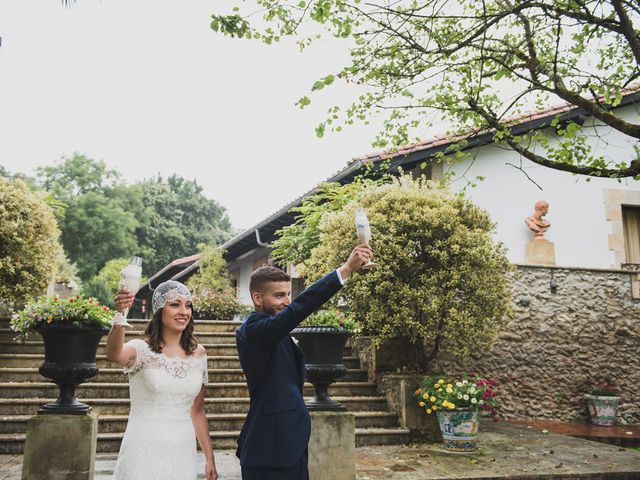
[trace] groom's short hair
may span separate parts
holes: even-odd
[[[261,290],[265,284],[273,282],[291,282],[291,276],[278,268],[271,266],[262,266],[254,271],[250,278],[250,282],[249,287],[250,293]]]

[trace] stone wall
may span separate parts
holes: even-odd
[[[618,413],[618,421],[623,424],[640,424],[640,302],[631,298],[630,274],[620,271],[575,269],[550,267],[518,266],[513,277],[514,300],[516,311],[515,317],[500,335],[492,351],[479,353],[472,358],[460,363],[443,355],[433,366],[433,371],[456,372],[475,372],[501,382],[503,395],[503,416],[510,418],[532,418],[568,421],[586,421],[588,416],[583,395],[596,382],[609,381],[618,387],[622,398]],[[551,287],[552,278],[557,286],[554,294]]]

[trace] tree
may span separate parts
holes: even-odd
[[[417,139],[430,126],[452,123],[451,134],[478,135],[492,133],[495,141],[512,149],[533,162],[548,168],[590,176],[640,179],[640,154],[615,159],[605,158],[588,141],[598,134],[598,125],[605,125],[626,135],[637,145],[640,138],[640,118],[626,118],[613,108],[619,105],[624,94],[637,90],[640,77],[640,4],[634,0],[438,0],[386,2],[362,2],[358,0],[257,0],[264,24],[255,26],[255,16],[237,14],[212,16],[211,28],[228,36],[257,39],[269,45],[287,36],[300,36],[299,44],[302,50],[324,35],[350,41],[351,64],[336,67],[312,86],[311,91],[323,89],[339,79],[361,85],[367,90],[349,108],[333,107],[317,131],[321,137],[326,128],[341,130],[344,124],[367,120],[371,114],[383,114],[386,122],[375,143],[379,147],[397,146]],[[597,121],[582,124],[582,119],[563,122],[560,115],[551,123],[555,136],[552,140],[540,131],[517,133],[509,119],[534,109],[540,109],[558,99],[580,108]],[[305,96],[298,101],[301,108],[309,104],[311,99]],[[460,142],[457,152],[465,147],[466,142]]]
[[[54,165],[36,168],[36,174],[42,188],[51,193],[55,198],[68,204],[72,203],[75,197],[91,192],[103,194],[106,190],[122,184],[119,173],[113,169],[108,169],[103,161],[97,161],[89,158],[85,155],[77,152],[70,158],[63,158]]]
[[[136,233],[137,241],[141,248],[141,254],[145,261],[146,271],[152,274],[175,259],[193,254],[198,251],[198,244],[213,244],[220,245],[231,237],[231,224],[223,207],[215,201],[204,196],[197,182],[174,175],[165,180],[160,177],[142,182],[133,186],[133,194],[137,196],[136,217],[139,223]]]
[[[57,269],[59,251],[58,238],[60,233],[52,211],[40,194],[31,191],[21,179],[13,180],[0,176],[0,250],[0,303],[23,304],[33,297],[46,291],[48,284],[52,281]]]
[[[107,196],[97,192],[88,192],[73,200],[67,208],[64,219],[61,223],[63,245],[71,261],[77,264],[80,277],[85,281],[92,277],[110,260],[115,258],[128,257],[138,252],[138,246],[135,233],[138,223],[134,214],[116,198]]]
[[[231,237],[231,225],[224,208],[215,201],[204,196],[197,182],[174,175],[165,180],[161,177],[129,185],[124,185],[118,172],[107,168],[104,162],[91,159],[82,154],[76,153],[70,158],[63,159],[54,166],[41,167],[37,169],[41,187],[50,192],[57,209],[65,251],[71,260],[77,264],[80,276],[85,281],[94,276],[111,259],[138,254],[143,258],[143,272],[150,276],[174,259],[194,254],[199,243],[222,243]]]
[[[375,335],[380,343],[395,338],[403,338],[422,347],[421,367],[425,369],[443,348],[459,358],[490,346],[511,313],[511,300],[508,277],[510,267],[504,246],[494,242],[491,235],[494,225],[487,213],[467,200],[423,179],[414,180],[409,176],[402,176],[388,184],[368,187],[358,198],[341,209],[325,216],[319,226],[320,241],[304,264],[308,282],[314,281],[341,264],[357,242],[354,224],[355,207],[365,207],[370,220],[372,232],[371,242],[378,267],[350,277],[341,294],[347,310],[362,326],[364,335]]]

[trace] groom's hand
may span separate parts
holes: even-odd
[[[346,262],[339,268],[340,275],[344,281],[353,273],[360,269],[365,264],[373,258],[373,253],[370,246],[365,243],[354,248]]]

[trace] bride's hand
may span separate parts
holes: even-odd
[[[206,462],[205,467],[206,480],[217,480],[218,476],[215,464],[214,462]]]
[[[133,305],[135,296],[135,294],[130,292],[127,290],[121,290],[114,296],[114,302],[116,306],[117,311],[122,313]]]

